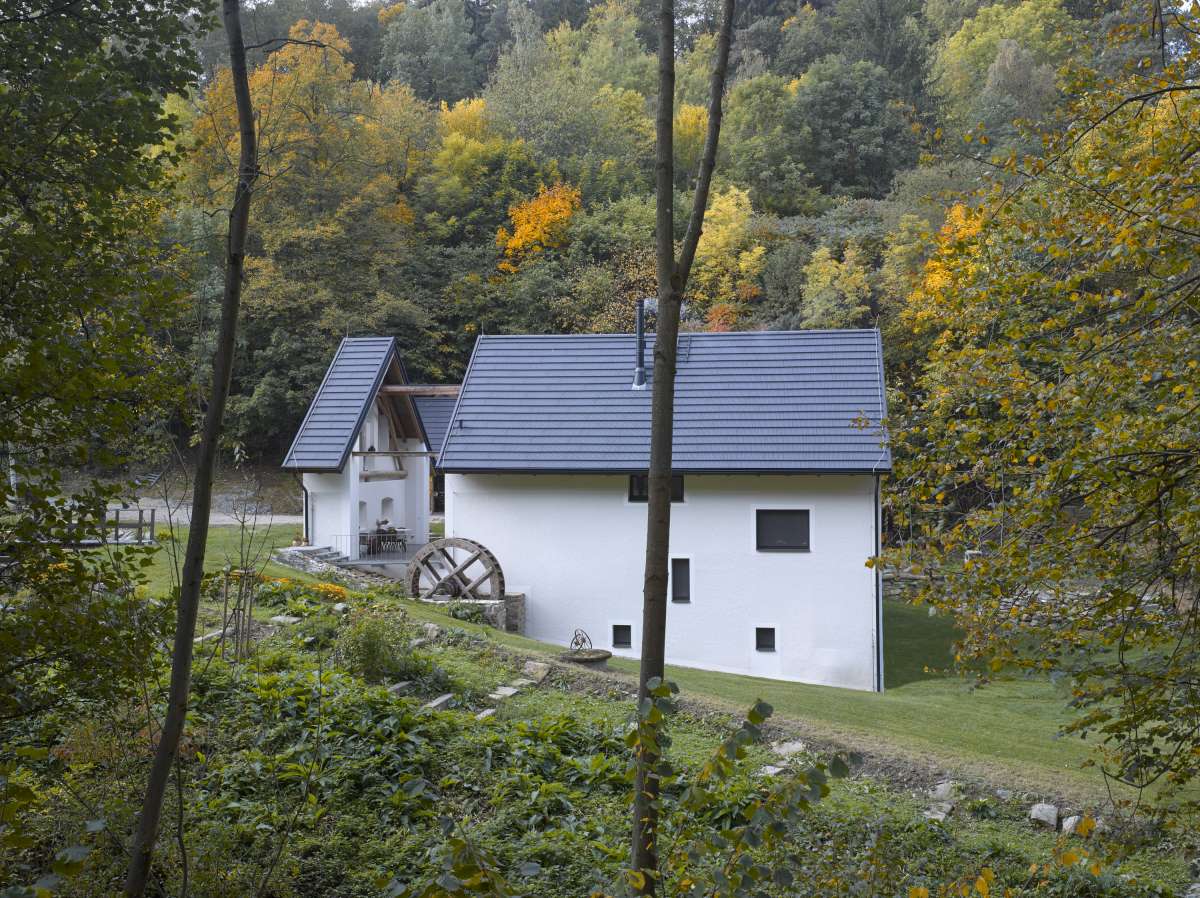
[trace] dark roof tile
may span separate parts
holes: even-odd
[[[881,344],[875,330],[686,334],[680,335],[673,467],[678,471],[732,472],[879,471],[891,468],[890,451],[882,445],[880,422],[886,415]],[[445,471],[639,471],[648,466],[651,390],[633,390],[634,335],[555,335],[551,336],[480,336],[438,462]],[[647,360],[652,358],[653,335],[648,336]]]

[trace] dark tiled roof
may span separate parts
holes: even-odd
[[[318,390],[282,465],[285,469],[319,472],[341,471],[364,418],[376,395],[395,350],[395,340],[390,337],[344,338]]]
[[[685,472],[861,472],[890,470],[891,454],[881,445],[880,420],[886,415],[881,343],[875,330],[684,334],[680,336],[673,468]],[[636,342],[632,335],[574,335],[570,336],[482,336],[478,340],[440,458],[440,467],[447,472],[492,471],[640,471],[648,466],[652,370],[645,390],[631,390]],[[652,368],[653,335],[647,336],[647,369]]]
[[[430,449],[434,453],[440,453],[457,399],[451,396],[414,396],[414,401],[423,427],[427,437]]]

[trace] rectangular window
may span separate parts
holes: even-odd
[[[632,627],[628,624],[615,624],[612,628],[612,644],[613,648],[631,648],[632,642]]]
[[[629,502],[648,502],[648,475],[642,474],[634,474],[629,476]],[[684,480],[683,475],[671,475],[671,501],[676,503],[684,501]]]
[[[673,558],[671,562],[670,576],[671,580],[671,601],[679,603],[690,603],[690,559],[682,558]]]
[[[760,652],[772,652],[776,651],[775,628],[758,627],[755,632],[756,634],[756,650]]]
[[[806,552],[810,550],[810,514],[808,510],[756,510],[756,546],[758,551],[777,551]]]

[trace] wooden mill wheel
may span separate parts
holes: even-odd
[[[503,599],[505,591],[503,572],[495,556],[481,544],[469,539],[452,537],[434,540],[422,547],[408,564],[408,580],[409,594],[422,600],[453,599],[498,600]]]

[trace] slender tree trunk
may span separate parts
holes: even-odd
[[[224,288],[216,348],[213,360],[211,391],[202,430],[193,489],[192,512],[177,609],[168,703],[135,834],[124,892],[131,898],[144,895],[158,832],[166,785],[178,751],[187,713],[195,631],[208,530],[213,477],[232,371],[237,323],[244,273],[244,257],[251,197],[257,173],[257,144],[240,19],[240,0],[222,0],[222,12],[227,35],[240,135],[240,154],[236,188],[229,219]]]
[[[730,48],[735,0],[724,0],[715,62],[710,88],[708,129],[687,229],[677,261],[674,240],[673,104],[675,80],[674,35],[674,0],[659,0],[659,91],[656,127],[656,247],[658,287],[658,308],[653,373],[641,657],[638,702],[648,698],[647,682],[664,675],[670,523],[674,401],[678,335],[682,300],[701,233],[717,153]],[[639,746],[636,767],[631,861],[633,868],[644,875],[641,895],[656,895],[658,866],[657,841],[659,784],[656,770],[661,758],[654,747]]]

